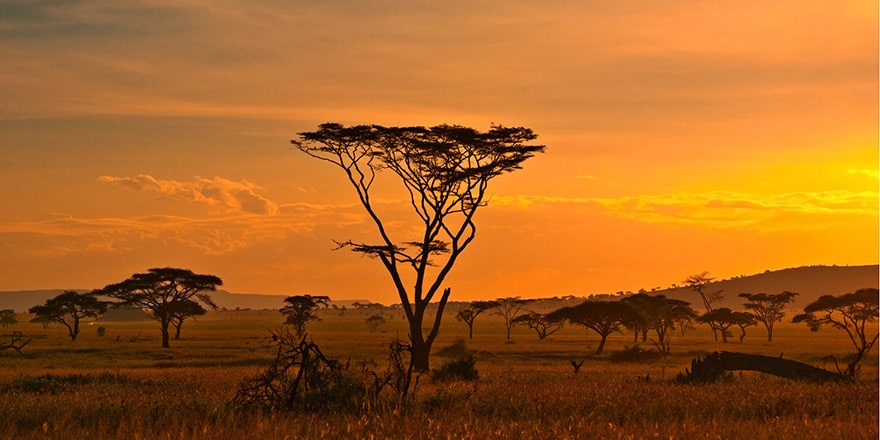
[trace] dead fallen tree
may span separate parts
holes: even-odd
[[[691,383],[696,382],[713,382],[724,377],[725,373],[732,371],[756,371],[796,380],[811,382],[844,381],[850,381],[849,377],[792,360],[775,357],[751,354],[721,351],[712,353],[702,358],[692,360],[690,371],[686,368],[684,374],[679,374],[677,378],[679,382]]]
[[[10,338],[8,342],[0,342],[0,351],[4,351],[10,349],[15,350],[20,356],[22,353],[22,349],[31,342],[31,338],[24,336],[22,332],[18,331],[14,331],[11,335],[3,335]]]

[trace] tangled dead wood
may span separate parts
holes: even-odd
[[[22,332],[18,331],[14,331],[14,332],[6,336],[10,338],[8,342],[0,343],[0,351],[4,351],[10,349],[15,350],[20,356],[22,353],[22,349],[31,342],[31,338],[24,336]]]

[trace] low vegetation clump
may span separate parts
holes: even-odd
[[[432,370],[431,375],[432,382],[446,382],[455,380],[472,381],[477,381],[479,378],[479,373],[475,367],[476,361],[472,355],[466,358],[450,361],[445,363],[438,369]]]
[[[609,357],[610,361],[615,363],[636,362],[634,363],[654,362],[662,358],[663,354],[655,350],[646,350],[637,345],[627,346],[622,350],[612,352]]]

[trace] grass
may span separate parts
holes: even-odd
[[[92,326],[86,326],[77,342],[70,342],[59,329],[19,323],[14,330],[44,337],[26,346],[23,357],[9,351],[0,354],[0,439],[106,439],[389,438],[412,439],[457,438],[744,438],[810,439],[878,437],[878,376],[876,351],[864,361],[859,381],[852,384],[808,384],[757,374],[737,374],[726,382],[704,385],[679,385],[670,380],[696,356],[721,349],[785,357],[832,369],[825,356],[845,357],[851,349],[844,333],[829,328],[813,334],[804,326],[780,324],[771,343],[760,328],[751,328],[744,342],[716,343],[707,329],[696,329],[673,339],[671,356],[648,362],[611,362],[612,354],[632,345],[631,335],[612,335],[602,356],[592,356],[598,338],[572,326],[540,342],[530,329],[516,329],[509,344],[497,316],[481,316],[476,322],[474,340],[465,345],[474,356],[480,379],[473,394],[467,399],[456,397],[475,389],[468,383],[432,384],[424,377],[415,393],[419,404],[401,408],[386,404],[342,414],[304,414],[239,409],[230,404],[240,381],[262,370],[271,361],[267,332],[282,321],[275,311],[214,312],[184,325],[182,339],[161,350],[156,322],[102,323],[108,333],[100,338]],[[321,321],[310,324],[310,334],[326,355],[342,360],[385,359],[389,340],[407,335],[404,321],[390,318],[379,333],[369,333],[363,320],[373,312],[347,311],[344,316],[328,310]],[[468,335],[466,326],[448,317],[434,349],[435,353]],[[579,373],[574,375],[569,360],[585,361]],[[451,359],[433,356],[434,367]]]

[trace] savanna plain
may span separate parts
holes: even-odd
[[[448,312],[430,362],[435,369],[451,359],[440,354],[467,351],[476,361],[479,381],[433,382],[429,375],[420,375],[406,405],[389,398],[353,410],[306,412],[243,407],[232,403],[242,381],[265,370],[274,358],[270,330],[278,329],[284,317],[276,310],[220,310],[184,323],[181,338],[162,350],[158,326],[155,321],[87,323],[79,338],[72,343],[62,327],[23,322],[2,330],[4,334],[17,330],[34,337],[20,355],[10,350],[0,354],[0,438],[13,439],[349,439],[457,439],[461,438],[620,439],[878,439],[878,360],[875,348],[863,361],[858,379],[850,383],[806,383],[755,373],[735,373],[716,383],[684,385],[673,380],[698,356],[721,350],[779,356],[834,370],[831,354],[841,361],[853,350],[845,332],[828,328],[812,333],[805,325],[789,323],[792,312],[776,328],[770,343],[762,327],[751,327],[743,341],[715,342],[708,327],[689,329],[683,336],[676,330],[668,357],[648,360],[618,360],[616,355],[633,346],[632,334],[612,334],[602,355],[593,355],[599,338],[580,327],[569,326],[541,341],[526,327],[515,327],[508,342],[502,318],[488,314],[475,321],[473,340],[468,339],[467,327]],[[406,324],[399,311],[386,312],[387,321],[374,331],[364,323],[373,310],[321,310],[321,320],[308,323],[308,337],[327,357],[350,363],[387,363],[389,342],[406,338]],[[576,374],[571,362],[584,362]],[[650,341],[640,347],[651,350]]]

